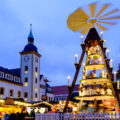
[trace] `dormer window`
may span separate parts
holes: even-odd
[[[4,73],[2,72],[0,72],[0,78],[4,78]]]
[[[24,69],[25,73],[28,73],[28,66],[25,66],[25,71]]]

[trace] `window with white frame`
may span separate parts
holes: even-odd
[[[0,78],[4,78],[4,72],[0,72]]]

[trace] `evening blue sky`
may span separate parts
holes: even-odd
[[[42,55],[41,60],[40,69],[41,67],[40,73],[45,75],[51,82],[50,83],[52,86],[57,85],[63,85],[67,84],[67,76],[68,74],[73,78],[75,72],[74,61],[75,61],[74,54],[77,53],[80,57],[81,51],[80,42],[81,44],[80,35],[82,34],[72,32],[67,26],[67,20],[68,16],[78,8],[82,6],[87,5],[91,3],[96,2],[96,0],[1,0],[0,3],[0,66],[8,68],[16,68],[20,67],[20,57],[19,52],[23,50],[24,47],[27,43],[27,39],[29,32],[29,26],[31,22],[33,26],[33,33],[35,40],[35,44],[37,47],[40,54]],[[118,63],[120,62],[120,21],[116,26],[112,26],[109,30],[104,32],[104,38],[106,41],[106,45],[109,49],[110,53],[110,58],[114,59],[113,60],[113,64],[115,71],[118,67]],[[110,3],[116,8],[120,8],[120,0],[108,0],[104,3]],[[101,4],[106,0],[100,0]],[[79,84],[80,76],[77,81]]]

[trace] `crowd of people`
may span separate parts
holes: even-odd
[[[10,114],[6,113],[1,111],[0,114],[0,120],[29,120],[27,119],[31,120],[35,120],[35,113],[33,109],[30,113],[29,115],[27,111],[22,111],[21,113],[17,112],[13,112]]]

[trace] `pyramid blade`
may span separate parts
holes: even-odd
[[[85,26],[86,23],[87,25],[87,21],[89,18],[89,16],[80,8],[78,9],[72,14],[68,17],[67,24],[70,29],[75,32],[79,30],[80,29]]]
[[[100,18],[105,17],[112,14],[120,11],[119,9],[115,9],[99,17]]]
[[[92,18],[93,17],[95,16],[95,12],[97,3],[92,3],[94,4],[90,4],[89,6]]]
[[[96,16],[97,18],[100,14],[101,16],[101,13],[105,11],[110,5],[111,4],[107,4],[103,5],[103,6]]]
[[[71,30],[75,32],[81,30],[82,29],[86,26],[86,22],[85,24],[78,24],[77,26],[77,24],[73,26],[69,26],[70,29],[73,29]]]
[[[97,23],[95,23],[100,29],[104,31],[108,29],[107,28],[102,26],[103,25],[101,25]]]
[[[73,13],[70,15],[68,19],[75,18],[80,17],[78,18],[85,19],[89,19],[89,16],[81,9],[83,8],[80,8],[78,9]]]
[[[87,24],[82,30],[78,30],[81,32],[79,33],[85,34],[89,31],[90,27],[90,24]]]
[[[78,22],[87,22],[87,19],[83,19],[79,17],[70,17],[72,18],[68,18],[67,23]]]
[[[85,22],[73,22],[69,24],[68,25],[68,26],[73,27],[80,26],[78,27],[83,26],[87,23]]]
[[[109,20],[116,19],[120,19],[120,16],[114,16],[116,17],[111,17],[99,19],[102,20]]]
[[[118,23],[116,22],[107,22],[97,21],[100,23],[111,25],[116,25]]]

